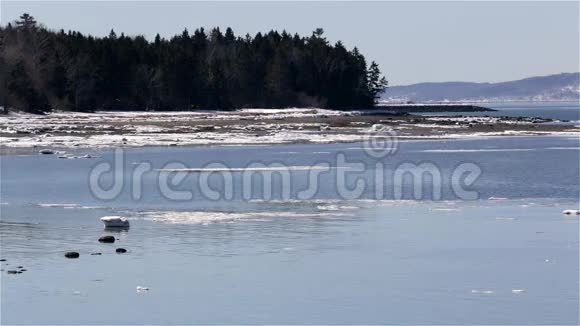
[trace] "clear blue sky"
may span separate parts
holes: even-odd
[[[163,2],[159,1],[137,2],[102,1],[98,2],[78,1],[58,2],[0,1],[2,25],[14,20],[23,12],[28,12],[50,28],[80,31],[89,34],[105,36],[113,27],[118,34],[143,35],[150,39],[158,32],[165,37],[180,33],[186,26],[190,31],[202,25],[207,28],[218,26],[224,30],[229,25],[239,35],[277,29],[308,36],[316,27],[323,27],[330,42],[341,40],[349,47],[357,46],[368,59],[377,61],[392,85],[397,85],[428,81],[480,81],[491,82],[518,79],[530,76],[579,71],[579,5],[578,1],[562,2],[434,2],[186,2]]]

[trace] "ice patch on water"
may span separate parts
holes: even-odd
[[[317,209],[325,211],[334,211],[349,210],[358,209],[361,207],[352,206],[332,205],[321,205],[317,206]]]
[[[39,223],[31,222],[24,222],[12,221],[0,220],[0,226],[32,226],[39,225]]]
[[[206,224],[218,222],[231,222],[246,218],[250,220],[254,216],[247,214],[220,212],[213,212],[195,211],[191,212],[175,211],[160,211],[156,212],[151,212],[141,213],[146,216],[143,220],[172,224]]]
[[[545,149],[554,150],[580,150],[580,147],[548,147]]]
[[[361,209],[363,205],[360,201],[356,200],[328,199],[304,199],[306,200],[295,199],[281,200],[277,199],[273,200],[254,199],[249,201],[250,203],[266,204],[287,207],[288,210],[291,207],[296,206],[301,208],[306,207],[310,207],[313,209],[320,211],[337,211]]]
[[[169,224],[200,224],[205,225],[215,223],[230,223],[240,221],[268,221],[277,218],[318,218],[329,217],[348,216],[347,214],[318,212],[306,213],[273,211],[267,212],[245,212],[241,213],[233,212],[205,211],[150,211],[138,213],[144,220]]]
[[[467,152],[465,153],[472,152],[516,152],[531,151],[535,151],[535,149],[526,149],[521,148],[517,149],[438,149],[422,150],[417,152],[434,153],[458,153]]]
[[[393,206],[404,205],[415,204],[419,203],[419,201],[413,200],[391,200],[385,199],[383,200],[368,200],[368,202],[373,203],[375,203],[380,206]]]
[[[40,207],[55,208],[77,208],[81,206],[78,204],[60,203],[39,203],[35,205]]]
[[[278,200],[272,200],[254,199],[249,201],[252,203],[260,203],[284,205],[313,206],[319,209],[325,206],[336,206],[337,208],[348,209],[358,209],[366,207],[387,206],[415,204],[419,201],[403,199],[308,199],[302,200],[298,199]],[[455,204],[451,202],[445,202],[448,204]]]
[[[303,200],[299,199],[291,199],[283,200],[275,199],[271,200],[257,199],[253,199],[248,202],[255,203],[260,203],[283,204],[318,204],[339,203],[344,201],[340,199],[307,199]]]
[[[460,209],[454,208],[433,208],[430,210],[437,211],[460,211]]]
[[[47,208],[55,208],[76,209],[100,209],[104,207],[96,206],[84,206],[79,204],[63,203],[36,203],[35,206]]]
[[[274,166],[272,167],[256,167],[234,168],[194,168],[172,169],[156,169],[156,171],[165,172],[245,172],[250,171],[255,172],[278,171],[304,171],[317,170],[340,169],[350,169],[350,167],[336,167],[314,166]]]

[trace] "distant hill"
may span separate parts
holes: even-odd
[[[578,101],[580,97],[580,73],[562,73],[554,75],[534,77],[513,81],[494,83],[452,82],[422,83],[405,86],[396,86],[388,88],[381,96],[382,101],[393,102],[439,102],[446,101],[459,102],[464,101],[485,102],[508,101]]]

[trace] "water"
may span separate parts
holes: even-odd
[[[442,200],[431,201],[430,180],[426,179],[424,200],[394,200],[392,179],[385,184],[383,197],[377,198],[375,188],[368,186],[357,199],[342,199],[336,190],[336,169],[322,175],[318,192],[311,199],[299,200],[295,198],[307,183],[308,171],[293,171],[291,200],[281,200],[281,178],[273,178],[273,200],[246,200],[237,187],[232,200],[208,200],[198,190],[199,174],[188,175],[178,189],[194,191],[192,200],[177,201],[166,198],[158,188],[158,170],[144,173],[141,200],[134,200],[127,184],[117,198],[107,201],[96,199],[89,189],[88,172],[95,165],[115,159],[111,151],[93,151],[100,159],[60,160],[53,156],[2,156],[1,254],[5,271],[21,264],[28,271],[15,275],[1,274],[1,324],[380,324],[579,324],[579,218],[560,214],[565,209],[578,209],[579,142],[575,137],[515,137],[469,140],[400,142],[397,154],[380,160],[365,155],[360,144],[174,148],[148,148],[127,150],[124,159],[124,171],[133,171],[136,162],[150,162],[153,168],[161,168],[168,162],[181,162],[192,168],[218,161],[232,167],[243,167],[252,162],[281,162],[298,167],[324,161],[336,164],[336,155],[343,152],[349,162],[358,161],[366,165],[366,172],[351,175],[346,184],[353,187],[358,177],[371,183],[378,161],[393,170],[402,162],[432,162],[442,172]],[[457,200],[447,179],[454,167],[463,162],[475,162],[483,172],[470,189],[479,193],[479,200]],[[122,215],[131,218],[131,229],[121,232],[103,231],[99,218],[105,215]],[[119,240],[114,244],[101,244],[96,241],[102,234],[114,234]],[[82,253],[78,260],[64,259],[63,252],[73,250]],[[232,176],[236,187],[243,181],[239,173]],[[411,188],[404,188],[404,199],[412,199]],[[117,247],[128,248],[128,254],[114,254]],[[209,182],[216,189],[223,185],[218,178]],[[151,290],[137,294],[136,286],[146,286]],[[511,293],[522,288],[526,293]]]
[[[481,116],[497,116],[520,117],[536,117],[559,120],[569,120],[573,123],[578,123],[580,120],[580,104],[577,102],[547,102],[543,103],[486,103],[481,105],[485,107],[497,110],[496,112],[453,112],[431,113],[426,113],[421,115],[436,115],[451,116],[458,115]]]

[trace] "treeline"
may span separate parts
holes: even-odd
[[[91,111],[98,110],[169,110],[230,109],[246,107],[278,108],[290,106],[347,109],[373,106],[377,96],[387,85],[376,63],[367,64],[365,58],[357,49],[347,50],[340,41],[331,46],[323,36],[323,29],[318,29],[309,37],[271,31],[266,34],[238,37],[229,27],[223,34],[218,27],[206,32],[202,27],[191,33],[186,30],[168,40],[157,35],[151,43],[142,36],[130,37],[111,31],[109,37],[99,38],[72,31],[52,31],[41,26],[29,14],[23,14],[18,21],[0,28],[0,106],[32,112],[44,112],[55,110]]]

